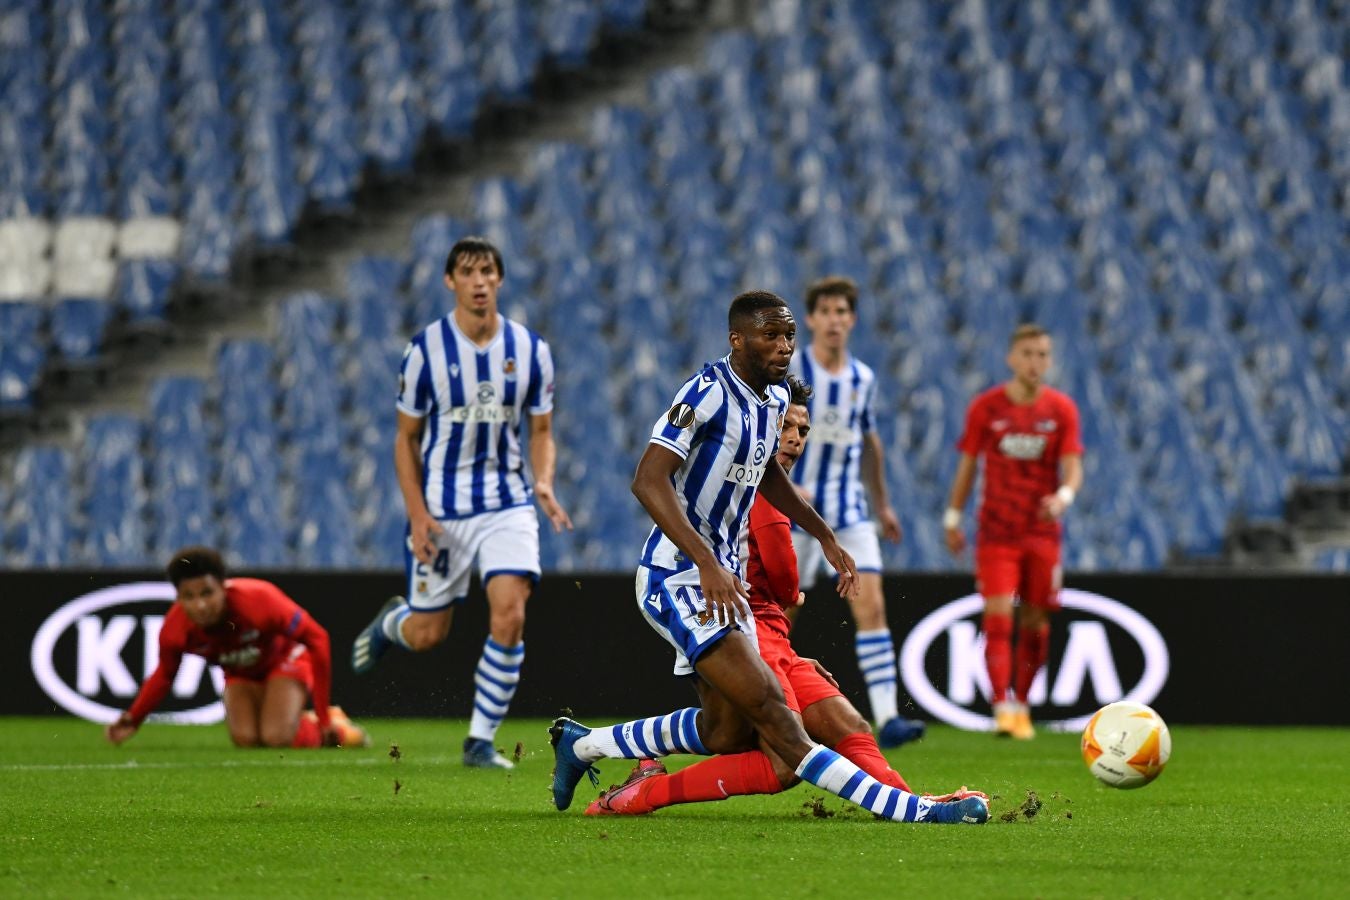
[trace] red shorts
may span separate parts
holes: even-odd
[[[760,655],[778,679],[783,689],[788,707],[799,713],[815,703],[829,698],[843,696],[839,690],[817,672],[813,664],[798,656],[787,638],[766,627],[757,631]]]
[[[314,678],[311,656],[304,645],[296,644],[286,656],[264,672],[247,674],[225,672],[225,684],[238,683],[260,683],[276,678],[288,678],[301,683],[310,694],[313,690]]]
[[[1059,591],[1062,578],[1060,564],[1060,543],[1057,538],[1028,536],[1016,542],[981,542],[976,546],[975,569],[977,591],[985,597],[1015,595],[1026,605],[1052,610],[1060,609]]]

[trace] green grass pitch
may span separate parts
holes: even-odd
[[[649,817],[597,819],[581,815],[595,792],[584,781],[572,810],[559,814],[548,801],[552,760],[544,720],[508,721],[497,741],[509,754],[520,742],[521,762],[512,773],[465,770],[457,761],[463,721],[367,720],[376,745],[365,750],[241,751],[229,747],[224,728],[149,725],[121,749],[104,744],[99,727],[67,718],[0,719],[0,897],[346,897],[866,897],[907,895],[957,897],[1344,897],[1350,849],[1350,730],[1177,727],[1172,762],[1156,783],[1129,793],[1098,786],[1079,761],[1076,735],[1044,734],[1024,745],[934,726],[925,740],[888,754],[893,764],[920,790],[945,791],[966,782],[995,795],[990,823],[982,827],[884,823],[807,784],[784,794],[667,809]],[[622,781],[631,763],[603,763],[603,784]],[[1028,817],[1028,791],[1042,804]]]

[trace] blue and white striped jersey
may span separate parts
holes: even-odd
[[[864,435],[875,430],[872,412],[875,377],[870,367],[850,355],[843,369],[837,374],[829,373],[815,361],[809,346],[794,355],[789,369],[813,388],[813,396],[808,405],[811,417],[810,438],[790,473],[793,482],[806,488],[813,506],[834,531],[868,519],[869,513],[861,477],[861,463]]]
[[[498,315],[498,335],[482,350],[460,332],[450,313],[416,335],[403,353],[397,408],[405,414],[427,419],[422,435],[423,490],[430,514],[437,519],[456,519],[530,503],[533,493],[525,475],[519,432],[526,414],[537,415],[552,411],[555,373],[549,345],[529,328]]]
[[[676,453],[685,460],[673,477],[676,494],[683,502],[690,523],[729,571],[742,575],[739,542],[740,527],[750,508],[769,461],[776,453],[788,403],[788,391],[783,385],[770,385],[763,400],[732,371],[728,356],[710,364],[683,385],[667,415],[656,423],[650,441]],[[648,567],[682,571],[694,566],[657,527],[653,527],[643,550],[641,563]]]

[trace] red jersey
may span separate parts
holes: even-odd
[[[1082,454],[1077,406],[1066,394],[1045,386],[1031,403],[1015,404],[1006,392],[1006,385],[998,385],[978,395],[969,406],[964,433],[957,444],[959,450],[972,456],[985,455],[983,486],[978,523],[979,541],[1014,542],[1025,535],[1060,536],[1060,522],[1040,518],[1040,501],[1059,487],[1059,462],[1064,455]]]
[[[799,589],[797,561],[791,538],[791,521],[759,493],[754,501],[749,516],[746,579],[749,583],[750,606],[758,627],[768,627],[786,638],[791,627],[783,610],[796,604]]]
[[[160,704],[170,689],[184,653],[194,654],[222,667],[228,675],[254,679],[264,678],[271,669],[285,661],[298,643],[308,649],[314,670],[313,705],[321,727],[328,727],[331,666],[328,633],[309,614],[272,583],[252,578],[230,578],[224,583],[226,612],[220,623],[207,629],[193,623],[178,603],[173,604],[165,618],[159,636],[159,666],[145,682],[127,714],[138,725]]]

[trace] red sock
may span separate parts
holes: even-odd
[[[882,783],[908,792],[913,793],[901,775],[891,768],[881,752],[874,736],[870,732],[851,734],[839,741],[832,749],[856,765],[867,774]]]
[[[985,638],[985,659],[991,687],[991,703],[1000,703],[1006,700],[1012,672],[1012,616],[986,613],[983,619],[983,627]]]
[[[767,756],[758,750],[739,754],[711,757],[667,776],[650,778],[651,787],[645,790],[645,801],[653,809],[676,804],[722,800],[731,796],[778,793],[782,787]]]
[[[299,748],[316,748],[322,745],[322,735],[316,718],[311,714],[302,714],[292,743],[292,747]]]
[[[1016,674],[1015,689],[1018,699],[1026,702],[1031,685],[1037,673],[1044,665],[1047,658],[1050,627],[1048,622],[1035,627],[1019,629],[1018,643],[1016,653]]]

